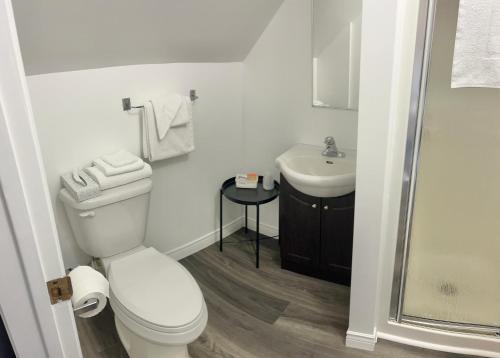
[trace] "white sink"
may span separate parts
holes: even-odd
[[[317,197],[336,197],[348,194],[355,191],[356,150],[339,150],[345,153],[345,157],[341,158],[327,157],[321,154],[324,148],[316,146],[301,144],[297,144],[276,159],[276,164],[279,169],[288,182],[296,189],[305,194]]]

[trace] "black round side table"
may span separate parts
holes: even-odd
[[[262,183],[263,181],[263,177],[259,176],[257,189],[236,188],[235,177],[225,180],[220,190],[220,250],[222,253],[223,247],[223,199],[224,195],[230,201],[240,204],[245,205],[245,232],[248,232],[248,205],[256,205],[256,268],[259,268],[259,242],[260,238],[259,229],[260,212],[259,209],[260,205],[270,202],[276,198],[279,194],[279,183],[274,181],[274,190],[264,190]]]

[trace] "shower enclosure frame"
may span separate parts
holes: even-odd
[[[419,9],[412,83],[411,88],[410,108],[405,149],[403,178],[396,250],[389,316],[389,321],[406,324],[449,331],[487,335],[500,335],[500,328],[474,324],[467,324],[455,322],[436,320],[404,315],[403,313],[405,288],[407,276],[408,262],[411,240],[410,234],[412,225],[412,217],[414,206],[414,201],[420,155],[420,145],[426,98],[429,70],[432,54],[432,43],[434,32],[435,15],[437,0],[419,0]]]

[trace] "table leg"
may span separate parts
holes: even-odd
[[[221,189],[220,192],[220,239],[219,248],[222,253],[223,250],[223,193]]]
[[[248,207],[246,204],[245,207],[245,233],[248,233]]]
[[[259,268],[259,259],[260,241],[259,227],[260,215],[259,204],[257,204],[256,207],[256,268]]]

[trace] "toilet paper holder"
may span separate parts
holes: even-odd
[[[73,311],[79,313],[77,314],[82,314],[88,312],[97,308],[99,303],[97,299],[95,298],[91,298],[86,301],[81,306],[73,308]]]

